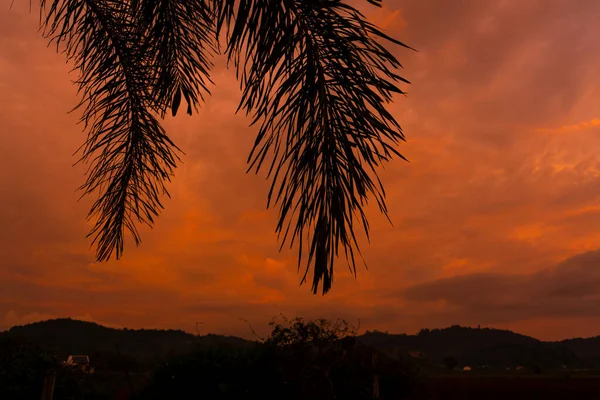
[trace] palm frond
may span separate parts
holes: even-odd
[[[279,204],[279,217],[276,232],[283,235],[282,248],[288,239],[291,247],[298,239],[298,269],[302,265],[303,251],[309,251],[302,283],[313,268],[312,291],[316,293],[321,282],[323,295],[328,292],[333,282],[334,263],[342,246],[351,271],[356,274],[355,252],[360,252],[354,229],[355,218],[360,221],[368,237],[369,225],[364,211],[369,195],[373,196],[381,211],[387,216],[384,188],[377,175],[377,167],[394,156],[404,158],[394,147],[404,139],[401,127],[385,107],[394,94],[403,94],[398,82],[409,82],[393,71],[402,65],[377,39],[385,39],[401,46],[407,46],[389,37],[366,20],[359,11],[339,0],[265,0],[260,2],[240,1],[234,17],[231,4],[224,14],[231,20],[233,27],[229,32],[228,54],[235,62],[244,89],[240,107],[253,116],[253,124],[260,122],[259,133],[249,158],[250,168],[259,171],[270,153],[271,162],[267,176],[273,180],[266,205]]]
[[[84,195],[99,192],[87,218],[96,220],[89,236],[93,237],[92,245],[97,244],[96,258],[100,261],[108,260],[114,252],[118,260],[123,251],[124,229],[130,230],[137,245],[141,241],[135,222],[153,225],[153,219],[162,207],[160,196],[166,194],[165,182],[169,180],[177,161],[176,147],[167,136],[154,115],[158,110],[149,89],[153,87],[151,63],[143,49],[140,28],[131,3],[117,0],[42,0],[42,24],[46,36],[59,47],[63,43],[68,60],[72,60],[80,74],[77,83],[83,98],[77,107],[83,109],[81,120],[89,132],[79,161],[90,162],[86,181],[82,187]]]
[[[167,108],[171,108],[172,116],[176,115],[183,96],[188,105],[187,114],[192,115],[192,108],[197,109],[201,101],[204,101],[203,93],[211,94],[207,85],[212,82],[208,74],[212,66],[211,58],[216,51],[217,39],[214,34],[214,20],[210,4],[203,0],[157,0],[153,1],[141,1],[139,22],[148,29],[144,36],[147,40],[149,54],[155,74],[154,99],[160,105],[163,116]]]
[[[209,93],[211,55],[218,52],[220,35],[225,30],[227,59],[233,60],[243,93],[239,108],[252,115],[254,124],[260,124],[258,135],[247,162],[258,172],[265,163],[270,164],[267,175],[272,181],[266,206],[279,205],[279,217],[276,229],[282,245],[298,246],[298,269],[306,261],[302,284],[313,269],[312,291],[316,294],[321,284],[323,295],[332,287],[334,264],[341,246],[351,271],[356,274],[356,256],[361,254],[354,227],[357,220],[369,236],[369,225],[364,209],[371,197],[387,217],[384,188],[377,174],[377,167],[396,156],[404,158],[395,148],[404,138],[401,127],[385,107],[395,94],[403,94],[399,82],[409,83],[395,72],[402,65],[379,41],[383,40],[407,47],[383,33],[354,8],[339,0],[42,0],[44,33],[59,47],[63,43],[68,60],[74,60],[82,101],[75,107],[83,109],[81,120],[89,132],[79,160],[90,164],[82,194],[99,193],[87,218],[95,219],[92,244],[97,244],[97,260],[108,260],[115,252],[117,259],[122,254],[125,228],[131,232],[137,244],[141,241],[135,223],[152,224],[162,206],[159,198],[167,193],[165,186],[176,166],[178,149],[165,133],[155,115],[176,114],[184,97],[189,115]],[[367,0],[371,5],[380,6],[382,0]]]

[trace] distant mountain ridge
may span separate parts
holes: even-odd
[[[529,364],[550,367],[570,366],[600,368],[600,337],[569,339],[557,342],[546,342],[506,330],[455,326],[442,329],[423,329],[417,335],[391,334],[370,330],[357,338],[361,341],[395,357],[420,353],[434,365],[439,365],[446,356],[456,358],[460,365],[491,365],[504,366]],[[38,344],[64,359],[70,354],[96,354],[106,352],[118,353],[129,357],[144,358],[161,357],[189,352],[199,346],[249,346],[256,342],[232,336],[213,335],[195,335],[179,330],[113,329],[95,323],[68,319],[54,319],[11,328],[7,331],[0,333],[0,337],[20,337]]]
[[[394,334],[388,334],[376,331],[368,332],[361,336],[361,341],[380,349],[391,355],[414,352],[422,353],[434,364],[439,364],[444,358],[449,357],[455,358],[462,365],[486,365],[504,367],[524,365],[541,365],[552,368],[558,368],[564,365],[572,367],[590,366],[591,355],[600,350],[600,341],[581,339],[577,340],[577,350],[570,341],[552,342],[544,342],[534,338],[505,330],[452,326],[448,328],[430,330],[426,329],[422,330],[416,335]]]
[[[246,346],[253,343],[244,339],[236,337],[209,334],[200,336],[191,334],[180,330],[135,329],[118,329],[106,327],[95,323],[65,318],[61,318],[12,327],[7,331],[0,333],[0,337],[18,337],[33,342],[63,358],[71,354],[91,354],[105,352],[118,353],[129,357],[144,358],[160,357],[188,352],[196,347],[204,345],[237,346]]]

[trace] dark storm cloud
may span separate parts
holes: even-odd
[[[511,321],[542,317],[600,317],[600,310],[597,306],[600,296],[600,251],[591,251],[572,257],[556,265],[534,273],[521,275],[511,274],[497,274],[479,273],[440,279],[406,288],[403,293],[405,299],[411,302],[445,302],[450,313],[474,320],[479,319],[491,323]]]

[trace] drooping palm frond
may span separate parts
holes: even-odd
[[[257,138],[249,158],[250,168],[259,171],[265,162],[270,164],[268,175],[272,180],[267,205],[279,204],[279,218],[276,231],[283,236],[281,245],[298,245],[298,269],[306,259],[302,283],[313,268],[312,290],[315,294],[322,283],[323,295],[332,287],[334,264],[341,246],[352,272],[356,274],[355,252],[360,253],[353,224],[359,220],[368,236],[369,227],[364,208],[371,195],[386,216],[385,191],[377,175],[377,167],[395,155],[404,158],[394,147],[404,138],[400,126],[385,107],[394,94],[402,94],[397,84],[407,81],[394,72],[401,64],[381,43],[381,39],[405,46],[381,32],[354,8],[338,0],[41,0],[45,34],[58,45],[64,44],[66,54],[80,73],[82,120],[89,132],[80,160],[91,163],[83,189],[84,195],[99,193],[88,217],[97,220],[90,234],[97,245],[97,260],[108,260],[112,254],[122,255],[125,228],[132,232],[137,245],[141,241],[135,223],[151,224],[162,207],[160,200],[178,159],[176,149],[154,115],[164,116],[169,109],[175,115],[184,97],[190,115],[209,92],[211,55],[219,51],[219,38],[225,36],[227,56],[235,63],[243,94],[240,107],[253,116],[253,124],[261,123]],[[366,0],[377,7],[383,0]]]
[[[264,0],[260,2],[240,1],[233,18],[232,1],[223,0],[221,17],[234,21],[229,33],[229,55],[236,62],[243,87],[243,97],[239,107],[254,115],[253,123],[261,123],[257,139],[248,160],[258,173],[269,153],[271,158],[268,174],[272,181],[267,204],[279,203],[279,218],[276,231],[283,235],[282,248],[289,237],[290,247],[298,239],[298,269],[302,265],[303,251],[308,251],[303,283],[309,270],[313,269],[312,291],[316,293],[321,282],[324,295],[332,286],[334,263],[341,245],[352,272],[356,274],[355,250],[360,253],[354,229],[354,220],[359,218],[368,237],[369,225],[364,210],[369,194],[373,195],[381,211],[387,216],[384,188],[378,178],[376,168],[394,155],[404,158],[394,147],[404,138],[400,126],[385,108],[394,93],[403,94],[396,84],[407,81],[394,72],[401,64],[377,39],[385,39],[399,45],[403,44],[387,36],[370,23],[354,8],[339,0]]]
[[[96,258],[101,261],[109,259],[114,252],[118,259],[123,250],[124,230],[129,229],[137,244],[140,240],[135,222],[151,225],[161,206],[160,196],[166,194],[165,181],[169,180],[177,160],[176,147],[167,136],[154,115],[156,104],[148,89],[153,87],[151,66],[141,45],[141,32],[134,15],[134,10],[129,2],[114,0],[54,0],[50,3],[42,0],[42,23],[46,35],[59,46],[64,43],[66,57],[73,61],[80,74],[77,82],[83,99],[76,108],[83,107],[82,120],[88,130],[88,138],[82,149],[81,161],[90,162],[85,184],[81,187],[84,195],[100,192],[87,217],[95,219],[95,224],[89,235],[93,237],[92,243],[97,245]]]
[[[209,73],[212,66],[210,59],[216,52],[217,39],[214,34],[214,20],[210,4],[203,0],[156,0],[154,1],[141,1],[140,6],[140,25],[148,27],[144,35],[155,75],[154,79],[155,83],[153,95],[156,102],[161,105],[163,115],[169,106],[172,111],[172,116],[176,115],[183,96],[188,105],[187,114],[192,115],[192,108],[196,109],[204,99],[203,92],[210,94],[207,83],[211,83]]]

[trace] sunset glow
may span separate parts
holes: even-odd
[[[73,154],[85,139],[78,112],[68,113],[78,101],[72,68],[39,33],[37,9],[29,13],[29,2],[18,1],[0,11],[0,251],[0,329],[55,317],[73,317],[116,327],[182,329],[194,333],[198,321],[206,332],[253,337],[244,317],[260,333],[266,333],[268,323],[275,315],[342,318],[364,329],[412,333],[422,328],[437,328],[457,324],[508,329],[544,340],[600,335],[600,165],[600,4],[596,1],[542,0],[447,1],[385,0],[383,9],[361,6],[371,20],[417,51],[391,47],[404,66],[401,75],[412,82],[389,108],[400,123],[408,140],[398,149],[411,163],[396,160],[381,170],[392,225],[370,204],[371,244],[361,237],[367,270],[360,265],[356,280],[340,259],[330,294],[312,296],[309,283],[300,287],[295,250],[280,250],[275,230],[277,209],[265,210],[269,184],[264,175],[246,174],[246,160],[257,130],[243,113],[234,114],[241,96],[234,70],[226,68],[224,59],[215,60],[212,95],[196,115],[165,119],[164,127],[185,154],[168,189],[172,195],[153,229],[141,228],[142,245],[136,248],[129,236],[122,260],[96,264],[87,234],[91,226],[85,219],[93,198],[80,199],[75,189],[84,181],[85,165],[76,165]]]

